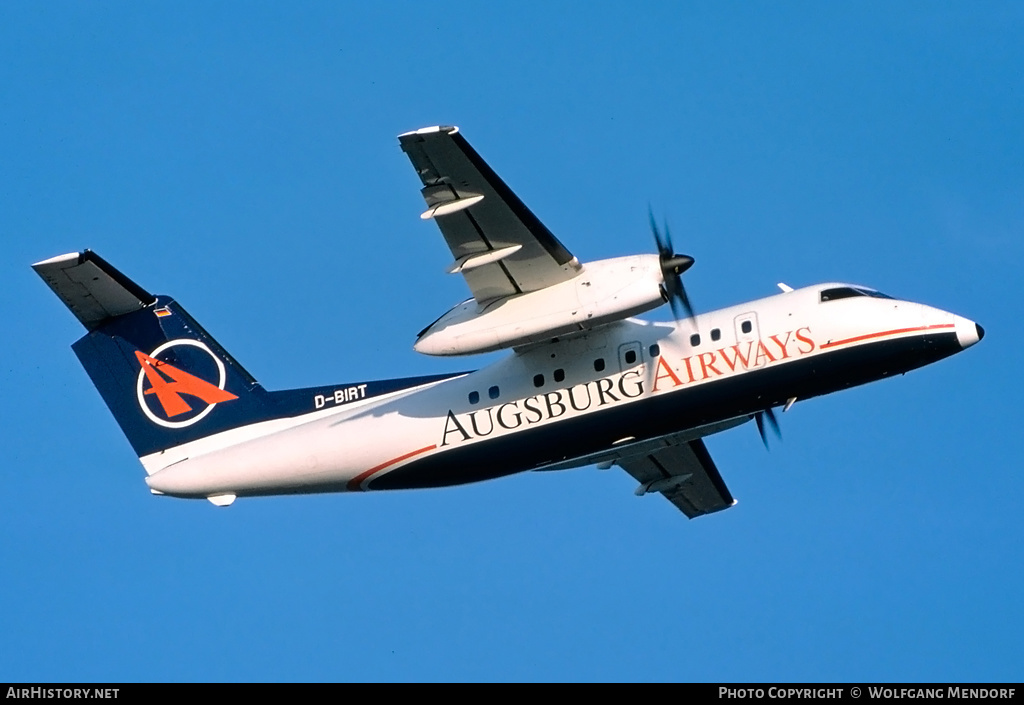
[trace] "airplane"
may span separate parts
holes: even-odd
[[[736,504],[702,438],[754,421],[767,447],[769,430],[779,433],[774,409],[919,368],[973,346],[984,337],[983,327],[963,317],[918,303],[896,299],[869,287],[835,282],[794,289],[782,283],[776,295],[704,313],[694,313],[681,277],[695,260],[674,252],[667,227],[662,231],[650,217],[658,252],[580,263],[507,186],[453,126],[436,126],[405,133],[397,138],[420,179],[426,207],[420,218],[436,222],[454,258],[447,272],[462,275],[473,295],[418,332],[413,349],[427,355],[460,356],[500,350],[512,352],[478,371],[267,391],[172,297],[151,294],[90,250],[62,255],[31,265],[88,330],[72,347],[141,461],[152,494],[203,499],[227,507],[239,497],[442,487],[502,477],[520,472],[618,466],[637,479],[636,495],[659,493],[692,519]],[[676,321],[651,323],[635,317],[668,303]]]

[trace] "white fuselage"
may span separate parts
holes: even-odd
[[[703,314],[675,325],[627,320],[522,349],[489,367],[455,378],[340,407],[312,410],[308,414],[242,427],[142,458],[153,492],[186,497],[236,496],[441,486],[486,479],[526,470],[560,468],[601,461],[602,454],[670,434],[691,431],[694,438],[742,423],[756,413],[791,400],[809,398],[913,369],[977,343],[982,331],[970,320],[921,304],[863,295],[822,302],[820,292],[849,285],[826,283]]]

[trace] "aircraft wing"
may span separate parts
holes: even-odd
[[[399,136],[401,147],[410,159],[424,186],[421,191],[428,207],[421,218],[436,221],[455,259],[448,272],[462,274],[478,303],[483,304],[501,298],[544,288],[574,278],[581,268],[576,259],[505,184],[459,133],[457,127],[443,126],[425,128]]]
[[[622,458],[615,462],[641,483],[636,493],[659,492],[691,519],[731,507],[735,502],[701,439],[676,443],[670,439],[665,439],[666,446]]]

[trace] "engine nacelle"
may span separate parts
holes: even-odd
[[[479,353],[547,341],[551,338],[589,329],[648,311],[666,302],[661,289],[663,279],[659,257],[655,255],[637,255],[586,263],[577,276],[570,280],[540,290],[500,299],[482,306],[472,299],[454,307],[422,332],[414,345],[415,350],[425,354],[446,356]]]

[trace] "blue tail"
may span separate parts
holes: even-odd
[[[91,251],[55,257],[32,266],[85,326],[89,332],[71,346],[137,454],[141,457],[231,429],[273,419],[299,416],[454,376],[444,375],[268,392],[172,298],[150,294]]]

